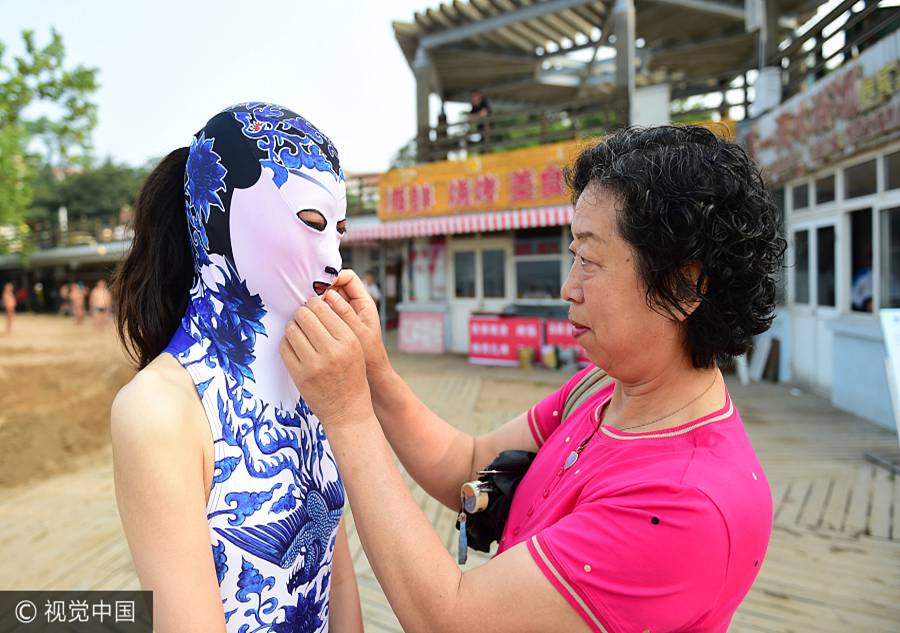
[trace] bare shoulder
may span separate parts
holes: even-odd
[[[179,438],[185,439],[197,437],[193,419],[203,414],[193,381],[185,369],[170,354],[162,354],[133,377],[131,381],[121,388],[113,401],[111,413],[111,429],[114,446],[130,439],[139,440],[151,436],[158,441]]]

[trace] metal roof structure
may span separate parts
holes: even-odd
[[[415,73],[426,67],[430,90],[446,101],[467,101],[471,92],[477,90],[491,97],[493,101],[520,104],[551,104],[612,94],[615,88],[615,59],[599,59],[597,51],[610,44],[615,30],[613,14],[616,0],[453,0],[415,14],[412,23],[396,22],[392,25],[400,47]],[[757,47],[760,17],[751,8],[758,4],[739,0],[633,0],[636,19],[635,86],[670,83],[673,97],[715,90],[718,83],[759,65]],[[768,14],[777,16],[770,26],[778,25],[779,37],[814,14],[820,3],[813,0],[762,0]]]

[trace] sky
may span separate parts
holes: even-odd
[[[40,45],[49,41],[50,26],[55,26],[64,39],[67,66],[81,64],[99,69],[100,88],[94,98],[99,108],[98,123],[93,136],[95,155],[138,166],[191,142],[191,136],[221,109],[242,101],[257,100],[281,104],[303,115],[332,139],[338,149],[344,169],[351,172],[384,171],[395,152],[416,135],[414,77],[393,35],[392,20],[412,21],[414,12],[439,5],[438,0],[280,0],[265,2],[195,0],[139,2],[103,0],[0,0],[0,41],[8,47],[5,60],[22,51],[20,31],[32,28]]]

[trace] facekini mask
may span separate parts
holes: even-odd
[[[210,340],[220,365],[257,396],[286,408],[296,403],[298,395],[280,359],[278,348],[284,329],[293,312],[314,294],[322,294],[340,271],[342,262],[338,247],[344,230],[346,207],[344,177],[336,151],[330,140],[302,117],[277,105],[249,103],[227,109],[211,119],[193,139],[186,167],[185,194],[195,267],[195,281],[190,309],[185,319],[193,338]]]

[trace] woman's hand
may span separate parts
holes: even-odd
[[[391,367],[383,341],[378,309],[361,280],[353,270],[346,269],[341,271],[330,290],[326,291],[324,297],[325,301],[352,330],[360,342],[364,351],[367,372],[371,378]]]
[[[288,323],[280,347],[280,353],[288,371],[307,404],[326,428],[351,424],[374,416],[366,375],[365,360],[361,342],[347,324],[320,297],[314,297],[294,313],[293,320]]]

